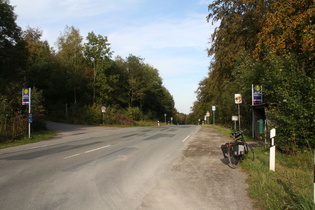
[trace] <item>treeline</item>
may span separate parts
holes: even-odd
[[[220,23],[212,35],[208,55],[213,57],[209,70],[208,76],[201,81],[197,92],[197,99],[192,109],[193,113],[189,115],[190,122],[196,122],[204,116],[207,110],[211,110],[212,105],[217,106],[216,117],[216,122],[232,127],[231,115],[237,115],[237,107],[234,102],[234,93],[241,93],[243,97],[243,102],[241,106],[241,111],[243,128],[249,129],[251,125],[251,84],[258,84],[263,85],[263,101],[269,104],[268,118],[272,120],[270,126],[277,128],[277,143],[280,149],[286,152],[291,152],[303,147],[314,148],[315,142],[315,105],[314,101],[315,89],[315,6],[313,0],[281,0],[277,1],[269,0],[217,0],[208,6],[209,12],[207,20]]]
[[[101,106],[106,106],[105,124],[133,124],[138,120],[159,120],[164,122],[164,115],[173,116],[176,123],[177,117],[173,97],[165,87],[157,69],[143,61],[144,59],[133,55],[123,58],[118,56],[114,59],[112,58],[113,52],[106,36],[97,35],[92,32],[88,33],[85,44],[78,28],[67,25],[56,41],[57,50],[50,46],[46,40],[42,40],[43,33],[40,29],[28,27],[24,32],[16,23],[16,15],[12,6],[5,0],[0,0],[0,136],[0,140],[19,138],[27,133],[27,107],[21,105],[21,94],[22,88],[32,87],[32,111],[34,118],[33,129],[39,129],[44,125],[40,122],[45,119],[88,124],[102,124]]]

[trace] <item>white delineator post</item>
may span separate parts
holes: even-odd
[[[269,160],[270,169],[271,171],[275,171],[275,153],[276,149],[274,141],[274,137],[276,136],[276,129],[272,129],[270,132],[270,138],[271,142],[270,149],[270,162]]]

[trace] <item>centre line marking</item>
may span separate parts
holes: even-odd
[[[101,149],[109,147],[111,145],[107,145],[102,147],[101,147],[90,150],[83,152],[86,153],[93,152]]]
[[[81,155],[79,154],[74,154],[76,155],[73,155],[63,158],[66,159],[70,158]]]
[[[186,137],[182,142],[185,142],[190,136],[190,135]]]
[[[71,158],[84,154],[88,153],[102,149],[106,148],[111,146],[112,145],[108,145],[101,147],[86,151],[83,153],[79,153],[69,156],[68,156],[63,159],[67,159]]]

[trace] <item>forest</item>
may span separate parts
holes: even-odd
[[[244,128],[250,129],[251,123],[251,84],[258,84],[263,86],[263,102],[269,104],[268,111],[268,117],[272,120],[269,126],[277,129],[277,144],[279,149],[284,152],[293,152],[300,148],[314,148],[315,142],[315,107],[314,103],[315,87],[315,5],[313,0],[280,0],[276,1],[270,0],[214,0],[208,7],[209,12],[207,18],[209,23],[219,23],[211,37],[209,44],[208,55],[213,58],[209,67],[209,73],[199,84],[197,91],[197,99],[194,103],[189,119],[191,123],[196,122],[204,116],[207,111],[211,111],[211,106],[216,105],[216,123],[232,127],[231,115],[237,115],[238,110],[234,102],[234,94],[239,93],[243,96],[243,102],[240,107],[242,115],[241,120]]]
[[[50,46],[48,42],[42,39],[43,33],[41,29],[29,27],[23,31],[16,23],[17,14],[14,13],[14,7],[6,0],[0,0],[0,141],[20,138],[26,135],[28,119],[28,106],[22,106],[22,88],[31,88],[31,112],[33,117],[32,130],[45,129],[44,121],[49,120],[62,122],[86,124],[102,124],[102,116],[101,107],[105,106],[106,110],[104,122],[107,125],[135,125],[135,121],[146,120],[159,121],[164,122],[164,115],[173,116],[174,123],[184,122],[184,115],[177,113],[173,97],[165,87],[157,69],[149,64],[142,58],[131,54],[125,58],[118,56],[114,57],[107,36],[96,34],[92,31],[85,38],[80,35],[80,30],[72,26],[66,26],[56,41],[56,49]]]

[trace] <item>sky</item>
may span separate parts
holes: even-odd
[[[187,114],[191,112],[191,108],[196,100],[196,93],[199,82],[207,76],[211,58],[207,56],[207,50],[210,46],[209,42],[215,26],[207,22],[208,6],[211,0],[26,0],[10,0],[10,4],[15,7],[15,12],[18,17],[16,22],[24,31],[27,27],[38,28],[43,31],[43,40],[47,40],[52,48],[56,48],[55,44],[58,38],[67,26],[73,26],[79,30],[81,35],[85,38],[89,32],[93,32],[97,35],[107,36],[112,51],[114,51],[113,58],[120,56],[126,59],[130,54],[143,58],[145,63],[149,64],[158,70],[165,86],[173,97],[175,102],[175,107],[178,112]]]

